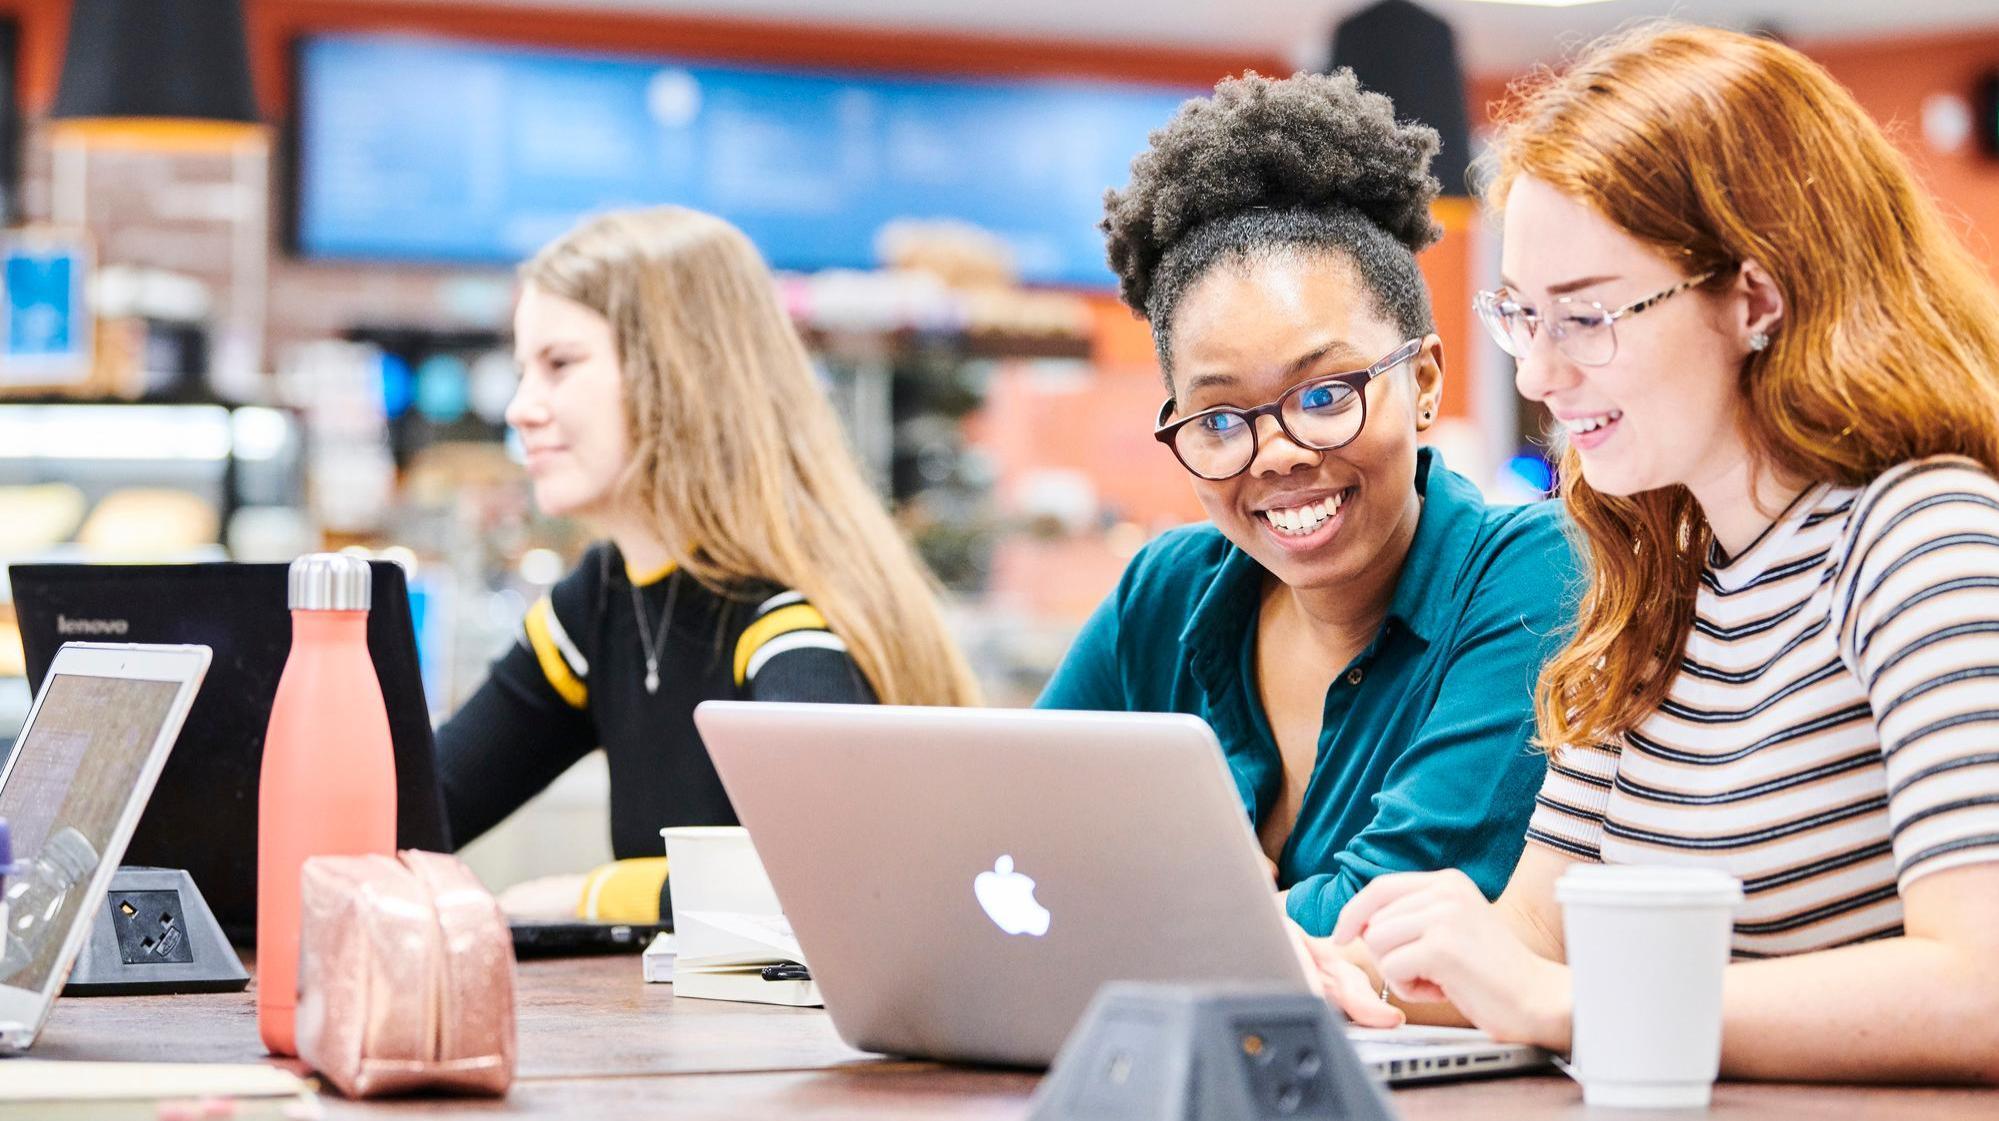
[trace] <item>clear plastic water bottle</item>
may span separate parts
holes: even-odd
[[[73,827],[66,827],[49,837],[35,860],[10,873],[0,907],[6,926],[5,948],[0,953],[0,981],[13,977],[39,956],[49,939],[62,936],[57,921],[69,892],[89,878],[99,861],[99,854],[87,839]]]

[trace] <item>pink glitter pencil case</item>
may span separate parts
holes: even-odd
[[[503,1096],[512,1082],[515,1067],[514,964],[509,928],[495,901],[466,866],[451,856],[406,849],[395,858],[380,855],[312,857],[302,871],[300,993],[295,1027],[299,1056],[349,1097],[368,1097],[424,1090]]]

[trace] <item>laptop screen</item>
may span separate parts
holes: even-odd
[[[39,710],[17,743],[0,784],[0,817],[9,821],[16,861],[25,866],[40,860],[57,872],[56,881],[74,880],[67,891],[35,896],[55,912],[46,915],[42,937],[14,946],[0,958],[0,983],[37,992],[47,987],[71,926],[96,901],[86,898],[90,878],[112,838],[162,727],[171,715],[180,682],[58,674],[49,681]],[[9,914],[9,943],[31,915]]]
[[[187,870],[231,941],[243,946],[254,942],[258,796],[264,734],[291,640],[286,564],[215,563],[184,565],[15,565],[9,570],[31,688],[39,684],[63,642],[73,639],[208,646],[215,657],[126,851],[126,863]],[[399,849],[451,850],[403,570],[391,562],[373,562],[372,606],[368,618],[368,642],[387,712],[396,760]]]

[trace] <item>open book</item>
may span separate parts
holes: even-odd
[[[676,997],[733,1000],[797,1006],[818,1006],[822,1004],[815,982],[791,977],[766,980],[767,967],[804,966],[803,954],[787,920],[781,915],[710,911],[679,912],[675,933],[678,953],[672,968]],[[795,968],[779,971],[791,975],[804,970]]]

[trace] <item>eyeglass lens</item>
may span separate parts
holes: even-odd
[[[1600,304],[1562,297],[1552,301],[1545,313],[1524,307],[1509,295],[1484,292],[1476,302],[1477,315],[1500,348],[1515,359],[1526,357],[1537,329],[1548,329],[1558,350],[1574,362],[1586,365],[1603,365],[1615,356],[1616,343],[1612,318]]]
[[[1300,385],[1283,398],[1279,411],[1282,426],[1294,441],[1319,451],[1346,445],[1358,436],[1363,424],[1365,408],[1360,395],[1349,383],[1330,380]],[[1233,410],[1216,410],[1181,426],[1174,434],[1174,451],[1191,471],[1208,479],[1227,478],[1246,469],[1256,454],[1257,440],[1253,424],[1244,413]]]

